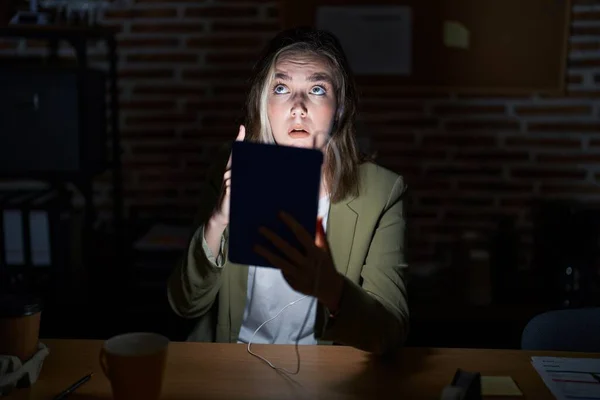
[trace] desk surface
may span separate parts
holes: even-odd
[[[579,357],[600,356],[596,354],[531,352],[502,350],[404,348],[396,361],[385,363],[353,348],[338,346],[300,346],[301,367],[299,375],[285,376],[273,370],[262,361],[247,353],[246,346],[234,344],[188,343],[172,342],[170,346],[168,364],[163,394],[163,399],[307,399],[439,399],[442,388],[450,382],[457,368],[480,372],[484,375],[511,375],[524,394],[524,397],[512,397],[512,399],[553,399],[550,393],[529,362],[532,355],[559,355]],[[68,398],[76,400],[111,399],[109,382],[102,373],[98,363],[98,355],[102,342],[86,340],[42,340],[50,348],[50,354],[45,361],[40,378],[32,389],[19,389],[11,394],[10,399],[49,399],[92,370],[96,375]],[[254,345],[251,350],[266,357],[277,366],[293,370],[296,366],[294,346],[280,345]]]

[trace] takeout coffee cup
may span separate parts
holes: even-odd
[[[160,399],[165,372],[169,341],[166,337],[153,333],[128,333],[113,337],[104,342],[100,352],[100,364],[104,373],[110,382],[114,400],[132,400],[136,399],[155,400]]]
[[[41,304],[35,299],[25,295],[9,294],[3,294],[0,298],[0,355],[16,356],[23,362],[28,361],[38,350],[41,310],[42,312]]]

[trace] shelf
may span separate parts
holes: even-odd
[[[36,25],[10,25],[6,26],[0,26],[0,36],[9,37],[16,37],[37,38],[61,40],[104,39],[102,40],[112,39],[118,30],[114,28],[102,27],[81,27],[71,26],[49,25],[44,26]]]
[[[118,60],[116,35],[120,30],[113,28],[100,26],[94,27],[55,25],[0,25],[0,37],[20,39],[39,39],[47,43],[49,52],[48,56],[32,58],[24,54],[11,54],[10,63],[21,66],[25,63],[29,66],[43,66],[45,70],[56,68],[76,67],[78,82],[86,82],[84,78],[86,70],[100,71],[94,68],[89,68],[89,57],[88,44],[98,41],[105,41],[107,46],[105,53],[108,63],[107,81],[100,84],[108,83],[106,110],[102,115],[107,116],[106,139],[102,144],[94,142],[94,146],[105,146],[110,155],[101,159],[90,156],[91,162],[72,162],[68,169],[56,170],[52,172],[23,168],[26,172],[12,172],[5,168],[0,174],[0,180],[38,180],[50,183],[72,183],[77,185],[83,199],[83,218],[79,243],[82,269],[91,280],[85,289],[89,297],[101,305],[97,310],[102,310],[106,304],[110,304],[113,293],[108,293],[104,290],[106,284],[116,285],[109,278],[120,273],[119,263],[103,263],[99,262],[108,252],[120,255],[124,251],[120,233],[124,230],[123,215],[123,190],[121,157],[123,150],[120,145],[120,130],[118,80],[117,66]],[[112,220],[114,227],[109,243],[107,238],[105,251],[98,252],[99,236],[94,224],[98,214],[97,207],[94,203],[94,190],[95,179],[108,171],[112,172]],[[79,107],[77,118],[79,134],[85,140],[93,129],[85,124],[90,120],[89,114],[80,111],[85,108]],[[66,42],[74,48],[76,64],[58,58],[59,42]],[[77,85],[77,105],[87,94],[88,84]],[[79,152],[84,156],[89,153],[86,149]],[[5,58],[1,63],[8,64]],[[41,57],[45,63],[38,62]]]
[[[60,171],[50,172],[40,171],[20,172],[0,171],[0,180],[30,180],[53,181],[76,181],[93,179],[98,177],[112,169],[112,165],[106,164],[101,168],[87,171],[83,170],[79,171]]]

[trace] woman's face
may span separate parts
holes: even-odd
[[[331,132],[337,107],[336,92],[334,85],[333,73],[326,59],[315,55],[289,55],[278,58],[275,68],[275,78],[269,90],[268,101],[268,116],[276,144],[298,147],[323,149]]]

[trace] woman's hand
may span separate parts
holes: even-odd
[[[231,168],[232,158],[230,154],[223,177],[223,181],[220,198],[217,207],[214,212],[211,219],[220,225],[225,226],[229,225],[230,205],[230,195],[231,173]],[[245,137],[245,129],[244,125],[240,125],[238,136],[236,137],[236,141],[243,141]]]
[[[335,313],[338,309],[344,282],[343,276],[338,273],[334,265],[322,223],[322,219],[318,218],[317,223],[316,238],[314,242],[310,235],[303,226],[287,213],[281,212],[280,217],[293,232],[306,251],[306,255],[302,254],[295,248],[269,229],[262,227],[259,232],[264,236],[278,249],[285,254],[285,258],[276,255],[262,246],[256,244],[255,252],[263,257],[281,270],[284,277],[293,289],[304,294],[316,297],[328,308],[331,313]]]

